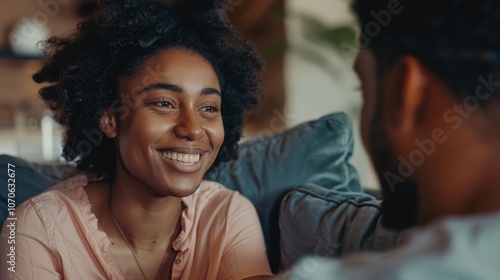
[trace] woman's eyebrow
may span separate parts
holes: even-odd
[[[161,83],[156,83],[147,86],[140,90],[139,93],[141,93],[153,90],[160,89],[171,91],[177,93],[183,93],[184,89],[181,87],[173,84]],[[213,95],[213,94],[221,96],[221,92],[214,88],[204,88],[201,92],[202,95]]]
[[[217,89],[213,88],[205,88],[201,91],[202,95],[216,95],[221,96],[220,90],[219,92]]]
[[[140,90],[139,93],[141,93],[153,90],[162,89],[175,92],[178,93],[182,93],[184,90],[180,87],[176,85],[163,83],[156,83],[147,86]]]

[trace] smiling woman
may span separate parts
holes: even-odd
[[[68,38],[53,38],[47,41],[47,60],[43,68],[33,76],[36,82],[49,84],[40,90],[40,95],[55,112],[55,117],[65,128],[64,156],[85,173],[54,186],[51,190],[29,200],[18,208],[17,243],[17,273],[1,272],[2,279],[259,279],[271,276],[261,229],[255,209],[247,199],[217,183],[203,180],[203,176],[212,166],[235,156],[245,112],[257,102],[260,91],[259,72],[262,64],[251,46],[231,29],[224,12],[226,1],[177,1],[172,3],[156,0],[124,0],[118,1],[103,1],[98,11]],[[2,238],[2,247],[7,245]]]

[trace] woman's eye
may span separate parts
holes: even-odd
[[[219,112],[219,108],[214,106],[205,106],[207,107],[203,107],[202,110],[205,112],[214,113]]]
[[[172,103],[169,102],[169,101],[157,101],[152,104],[159,106],[160,107],[174,108],[173,107]]]

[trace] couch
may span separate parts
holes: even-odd
[[[206,173],[206,179],[217,181],[232,189],[237,190],[251,200],[258,212],[267,246],[269,259],[274,272],[290,266],[303,256],[312,254],[335,257],[358,251],[380,251],[398,246],[405,242],[410,232],[394,232],[384,229],[380,223],[380,201],[373,196],[364,192],[360,185],[357,172],[349,163],[353,146],[352,124],[344,113],[334,113],[314,121],[308,122],[269,137],[251,141],[240,146],[238,159],[224,163]],[[14,164],[16,168],[16,205],[62,180],[78,173],[73,166],[61,164],[37,164],[7,155],[0,155],[0,181],[7,182],[7,164]],[[7,214],[7,188],[3,187],[0,191],[1,201],[0,220],[2,223]]]

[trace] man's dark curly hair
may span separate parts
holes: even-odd
[[[133,76],[144,61],[163,50],[176,47],[199,53],[212,64],[221,84],[222,101],[221,111],[225,133],[225,138],[215,164],[237,157],[237,143],[240,138],[245,113],[248,109],[257,104],[261,90],[260,72],[262,63],[252,46],[239,35],[231,26],[225,13],[227,1],[221,0],[181,0],[177,1],[145,0],[109,0],[100,2],[97,11],[87,20],[79,24],[75,32],[67,38],[51,38],[46,43],[47,59],[42,69],[33,76],[34,80],[39,83],[47,82],[51,83],[40,90],[40,95],[55,113],[55,119],[65,127],[63,155],[67,161],[76,161],[78,169],[91,173],[106,174],[113,176],[116,166],[116,149],[114,141],[103,136],[100,130],[100,121],[106,109],[112,108],[115,113],[122,113],[126,110],[124,101],[119,99],[118,88],[118,78]]]
[[[479,83],[478,76],[487,77],[494,74],[498,79],[500,65],[500,1],[494,0],[383,0],[354,0],[353,8],[358,17],[364,37],[361,41],[362,45],[366,46],[373,51],[378,61],[380,73],[403,55],[412,55],[419,59],[427,69],[431,71],[441,79],[456,93],[458,98],[463,98],[474,93]],[[387,24],[389,6],[398,13],[392,13]],[[488,101],[498,100],[498,88],[497,95]],[[377,31],[374,22],[379,22]],[[380,22],[380,17],[384,23],[385,27]],[[490,101],[483,104],[491,104]]]

